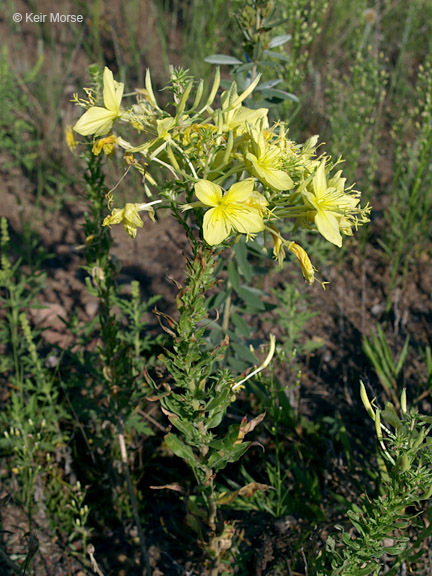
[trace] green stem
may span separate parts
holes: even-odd
[[[227,284],[227,289],[228,295],[225,302],[223,320],[222,328],[224,336],[228,335],[231,306],[232,296],[232,285],[230,281],[228,279]]]

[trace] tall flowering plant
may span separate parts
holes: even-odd
[[[76,134],[93,137],[93,154],[123,156],[126,172],[136,169],[143,178],[143,201],[113,208],[113,194],[108,195],[109,213],[102,226],[121,224],[132,239],[143,225],[142,212],[154,220],[157,211],[167,209],[182,224],[191,246],[191,256],[187,262],[185,285],[180,287],[177,299],[178,317],[173,318],[159,312],[160,322],[172,338],[172,347],[161,357],[171,377],[161,384],[146,376],[154,391],[153,400],[157,401],[173,427],[165,439],[168,449],[188,463],[195,476],[197,488],[188,498],[188,521],[211,559],[212,574],[218,574],[221,558],[231,546],[234,531],[233,524],[221,522],[220,507],[230,502],[240,493],[246,495],[265,488],[255,482],[234,493],[220,492],[215,483],[216,473],[243,455],[251,444],[245,438],[264,418],[263,414],[230,427],[220,436],[215,431],[246,381],[269,364],[276,344],[271,336],[268,356],[261,366],[243,377],[232,374],[221,361],[229,344],[227,337],[217,348],[210,348],[205,336],[209,312],[206,306],[206,292],[216,284],[215,269],[225,250],[242,236],[248,241],[262,234],[264,246],[269,246],[276,260],[282,263],[288,250],[296,257],[307,282],[313,284],[316,271],[304,247],[296,243],[296,232],[302,227],[319,234],[340,248],[343,238],[368,220],[369,207],[360,207],[360,193],[347,185],[340,170],[335,172],[337,163],[324,153],[319,153],[317,135],[300,145],[289,138],[287,126],[282,122],[270,123],[268,108],[249,108],[245,103],[259,83],[259,76],[239,95],[235,82],[219,96],[220,74],[217,70],[212,84],[207,90],[202,80],[197,82],[184,70],[171,69],[171,80],[166,89],[172,96],[164,107],[157,102],[148,70],[144,87],[124,97],[124,84],[115,81],[111,71],[105,67],[101,102],[95,91],[87,90],[85,100],[75,96],[75,102],[86,110],[74,127]],[[288,238],[283,232],[289,222],[291,226]]]

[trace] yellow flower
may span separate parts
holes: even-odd
[[[342,246],[342,240],[341,231],[345,234],[351,233],[351,225],[350,220],[353,214],[362,211],[356,207],[359,201],[358,194],[345,194],[344,189],[345,179],[341,177],[341,170],[327,183],[325,171],[325,159],[320,164],[316,173],[312,180],[312,189],[301,190],[306,205],[313,211],[313,218],[318,231],[330,242],[340,247]]]
[[[228,192],[223,195],[223,190],[219,185],[207,180],[201,180],[195,184],[195,192],[202,205],[213,207],[204,214],[203,233],[205,241],[211,246],[219,244],[225,240],[233,231],[246,234],[254,234],[264,229],[264,222],[259,210],[247,204],[253,194],[254,179],[247,179],[232,185]]]
[[[93,143],[92,152],[95,155],[99,155],[102,150],[108,156],[114,153],[117,138],[113,135],[107,137],[101,138]]]
[[[112,72],[105,66],[103,77],[103,95],[104,107],[94,106],[89,108],[73,127],[75,131],[84,136],[91,135],[102,136],[110,131],[114,121],[120,115],[120,106],[123,94],[124,84],[114,81]]]
[[[152,205],[162,202],[159,200],[148,203],[143,203],[139,204],[133,203],[127,203],[123,209],[113,209],[112,214],[104,219],[103,226],[108,226],[122,222],[125,230],[132,238],[135,238],[137,233],[137,228],[143,227],[143,222],[138,213],[141,211],[148,211],[151,219],[154,220],[154,210]]]
[[[66,144],[72,152],[76,149],[78,144],[75,138],[74,134],[70,125],[69,124],[66,128],[65,133]]]
[[[289,190],[293,188],[294,184],[291,178],[287,173],[280,169],[282,162],[282,152],[279,147],[265,141],[263,133],[251,129],[250,133],[251,137],[252,151],[247,152],[245,158],[253,175],[270,188],[281,191]]]

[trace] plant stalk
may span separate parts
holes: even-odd
[[[145,565],[146,576],[152,576],[152,572],[147,548],[145,538],[140,519],[137,503],[134,492],[128,462],[127,452],[124,434],[124,428],[121,416],[119,414],[118,419],[118,438],[120,450],[122,466],[126,481],[135,522],[137,528],[141,550]]]

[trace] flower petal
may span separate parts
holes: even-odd
[[[107,67],[105,67],[103,77],[103,82],[104,86],[103,91],[103,98],[105,107],[116,115],[118,115],[123,94],[124,87],[123,83],[116,82],[113,77],[112,71]]]
[[[266,148],[264,136],[262,132],[255,129],[251,129],[250,132],[251,141],[253,153],[258,159],[263,157],[265,154]]]
[[[348,194],[341,194],[337,200],[337,207],[341,210],[354,210],[357,205],[358,204],[360,199],[352,195]]]
[[[252,165],[254,170],[254,171],[259,180],[261,181],[269,187],[275,190],[283,191],[292,189],[294,185],[293,181],[289,175],[285,172],[281,170],[274,169],[268,168],[262,166],[258,163]]]
[[[222,191],[221,187],[217,185],[210,181],[203,179],[195,184],[195,193],[198,198],[204,205],[209,206],[218,206],[222,199]]]
[[[228,191],[223,198],[223,204],[226,204],[234,202],[242,203],[247,201],[251,195],[253,190],[254,185],[254,181],[252,178],[248,178],[232,185]]]
[[[137,234],[137,227],[129,223],[125,220],[123,223],[124,229],[131,238],[135,238]]]
[[[250,109],[246,107],[243,107],[236,109],[227,122],[224,123],[223,129],[227,131],[235,129],[237,134],[241,134],[247,131],[248,125],[255,126],[261,119],[263,122],[263,127],[264,129],[268,128],[268,118],[267,120],[268,109],[264,108],[256,109]]]
[[[130,225],[137,227],[143,227],[143,222],[138,213],[137,205],[133,203],[126,203],[124,209],[124,217],[125,221]]]
[[[169,137],[169,131],[175,126],[176,122],[174,118],[170,117],[162,119],[157,121],[156,120],[158,137],[159,137],[165,140]]]
[[[318,210],[314,218],[316,226],[319,232],[330,242],[334,244],[339,247],[343,246],[342,245],[342,238],[339,230],[339,226],[337,218],[330,212],[322,210]]]
[[[315,195],[318,200],[326,193],[327,189],[327,185],[325,171],[325,161],[322,161],[320,164],[318,169],[314,177],[312,182]]]
[[[319,205],[316,201],[315,195],[310,192],[306,190],[302,190],[302,196],[306,206],[313,209],[318,211],[320,209]]]
[[[77,122],[73,128],[78,133],[84,136],[92,135],[99,136],[105,135],[111,128],[116,115],[105,108],[99,107],[90,107],[85,113]]]
[[[235,228],[238,232],[248,234],[260,232],[265,228],[262,217],[256,209],[249,207],[231,204],[224,208],[224,214],[226,219],[233,228]]]
[[[205,241],[212,246],[219,244],[225,240],[230,235],[232,228],[225,216],[224,211],[221,207],[209,209],[204,215],[203,226],[203,233]]]
[[[118,224],[123,221],[124,215],[124,209],[120,209],[117,208],[113,209],[111,215],[107,216],[104,220],[102,225],[104,226],[108,226],[116,224]]]
[[[253,189],[252,193],[245,203],[249,207],[256,209],[262,217],[266,214],[268,203],[265,196],[254,190]]]

